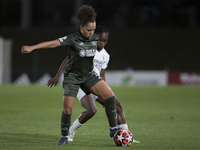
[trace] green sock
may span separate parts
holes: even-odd
[[[62,111],[61,122],[61,132],[62,136],[68,136],[70,126],[71,122],[71,114],[66,114],[63,112]]]
[[[117,118],[116,105],[115,98],[114,96],[110,98],[105,101],[105,109],[106,113],[109,123],[110,127],[116,127],[117,125]]]

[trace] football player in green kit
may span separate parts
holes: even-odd
[[[106,102],[95,95],[93,94],[86,95],[79,87],[79,93],[78,91],[77,97],[85,111],[81,113],[77,119],[72,123],[72,125],[69,130],[68,141],[73,141],[73,139],[78,128],[82,126],[91,118],[96,114],[97,110],[95,102],[96,101],[101,104],[104,108]],[[105,71],[108,65],[109,59],[110,61],[110,56],[106,50],[105,47],[108,41],[109,37],[109,29],[104,26],[101,26],[101,25],[96,28],[95,32],[98,36],[97,50],[95,56],[93,60],[93,66],[94,66],[93,70],[105,81],[106,81],[105,75]],[[123,109],[122,105],[117,98],[118,97],[115,97],[116,101],[117,116],[118,128],[121,129],[127,129],[128,131],[128,126],[126,122],[126,118]],[[50,88],[54,86],[55,87],[59,81],[60,78],[64,71],[65,67],[67,64],[69,60],[68,55],[63,61],[56,74],[56,76],[50,79],[47,84]],[[140,143],[139,141],[133,140],[133,143]]]
[[[94,32],[96,28],[96,14],[92,6],[82,5],[79,10],[77,14],[77,18],[80,23],[80,31],[55,40],[40,43],[35,45],[29,46],[22,46],[21,51],[22,54],[29,53],[36,49],[40,49],[53,48],[61,46],[69,46],[69,61],[66,67],[64,72],[63,89],[63,108],[61,118],[61,138],[58,143],[58,145],[64,145],[68,143],[68,135],[71,122],[71,115],[73,110],[74,102],[78,92],[79,87],[87,94],[93,93],[105,101],[105,111],[109,122],[110,128],[110,135],[112,138],[118,129],[117,126],[117,116],[115,98],[114,93],[106,83],[106,82],[99,77],[93,70],[93,59],[95,55],[98,37]]]

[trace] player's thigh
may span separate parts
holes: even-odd
[[[86,95],[84,91],[80,88],[79,89],[77,95],[77,97],[79,101]]]
[[[80,81],[76,79],[77,78],[71,75],[70,75],[66,77],[64,77],[64,79],[62,83],[63,89],[63,96],[67,96],[76,97],[79,89],[80,87]]]
[[[88,111],[94,111],[95,113],[96,109],[96,105],[94,100],[92,94],[87,95],[83,96],[81,100],[80,101],[81,105]]]
[[[99,97],[96,99],[97,102],[104,106],[105,106],[105,100],[104,100]]]
[[[112,90],[110,88],[106,83],[104,80],[100,80],[102,81],[97,82],[90,90],[92,93],[98,96],[104,100],[108,99],[114,96],[114,94]]]

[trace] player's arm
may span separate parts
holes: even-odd
[[[106,81],[105,76],[105,69],[101,69],[100,73],[100,77],[105,81]]]
[[[35,45],[27,46],[22,46],[21,51],[22,54],[27,53],[29,53],[33,51],[33,50],[40,49],[55,48],[61,46],[61,45],[58,39],[55,40],[49,41],[48,41],[40,43]]]
[[[54,86],[54,88],[57,84],[59,80],[59,79],[63,72],[69,60],[69,56],[67,56],[63,61],[60,67],[59,68],[59,69],[56,74],[55,77],[52,78],[48,81],[47,86],[51,87]]]

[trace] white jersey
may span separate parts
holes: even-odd
[[[108,65],[110,57],[110,56],[104,48],[99,52],[100,51],[96,51],[96,52],[93,62],[94,67],[93,69],[99,76],[100,74],[101,69],[106,69]]]
[[[108,65],[110,58],[110,56],[104,48],[100,51],[100,52],[96,50],[96,52],[95,56],[93,60],[93,64],[94,68],[93,67],[94,72],[95,72],[100,76],[101,69],[106,69]],[[79,100],[80,102],[80,100],[85,94],[79,87],[79,93],[78,91],[77,97]],[[95,95],[93,95],[93,98],[96,100],[98,97]]]

